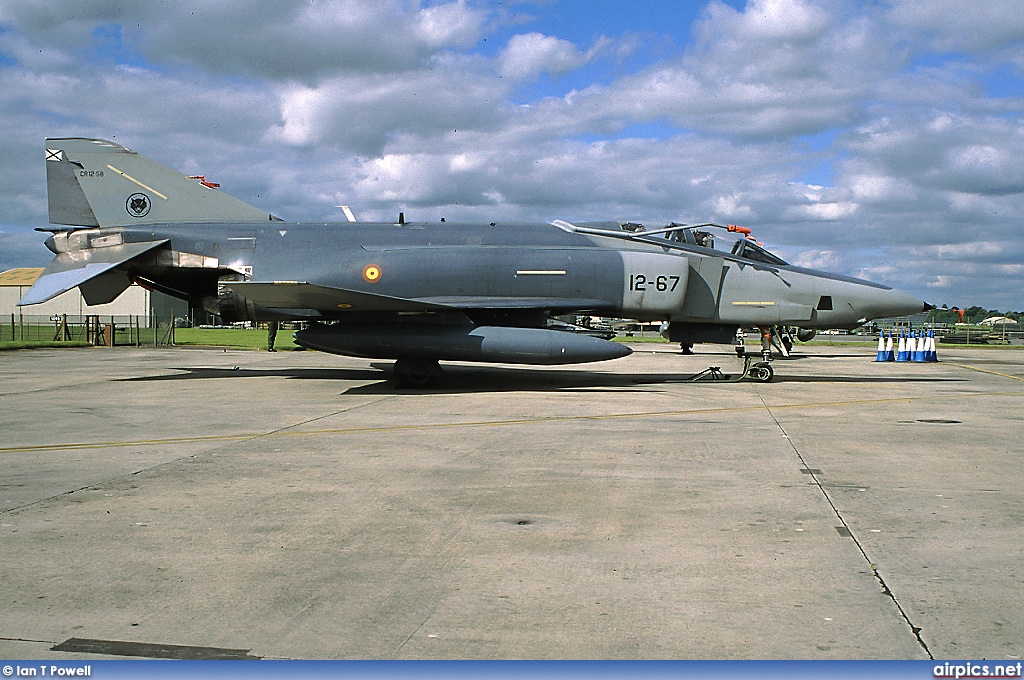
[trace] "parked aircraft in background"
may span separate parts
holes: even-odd
[[[928,308],[924,302],[889,287],[849,277],[790,265],[753,241],[742,228],[674,224],[654,229],[635,223],[499,223],[407,222],[401,214],[396,223],[289,223],[225,194],[205,178],[185,176],[116,143],[92,138],[46,139],[49,221],[56,225],[45,244],[57,256],[18,304],[40,303],[77,286],[90,305],[112,301],[133,282],[186,300],[230,322],[301,320],[311,324],[294,335],[298,345],[339,354],[396,360],[396,374],[418,384],[440,374],[439,360],[561,364],[612,359],[630,354],[629,347],[596,337],[550,327],[554,316],[576,314],[668,321],[667,337],[679,343],[732,343],[738,328],[793,326],[803,329],[854,328],[873,318],[914,314]]]

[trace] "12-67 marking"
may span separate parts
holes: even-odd
[[[675,275],[660,275],[649,279],[645,274],[631,274],[629,278],[629,291],[640,291],[655,290],[661,292],[670,292],[675,290],[681,278]]]

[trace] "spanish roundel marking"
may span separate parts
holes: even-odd
[[[381,270],[379,266],[375,264],[369,264],[362,270],[362,275],[365,280],[370,283],[375,283],[379,281],[381,277]]]

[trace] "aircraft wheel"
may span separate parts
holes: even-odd
[[[766,362],[758,362],[753,364],[748,371],[748,376],[753,380],[758,382],[769,383],[773,378],[774,372],[770,364]]]
[[[399,376],[399,383],[404,387],[425,389],[437,386],[439,380],[438,376],[425,374],[407,374]]]
[[[395,374],[401,386],[411,388],[433,388],[438,384],[442,371],[437,361],[410,359],[398,359],[394,367]]]

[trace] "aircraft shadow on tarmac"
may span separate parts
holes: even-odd
[[[390,363],[373,363],[370,368],[240,368],[182,367],[173,369],[181,373],[121,379],[127,382],[172,381],[250,378],[283,378],[301,380],[352,381],[366,383],[345,389],[345,394],[362,394],[427,393],[431,394],[542,391],[647,391],[660,385],[685,384],[699,386],[734,384],[723,380],[708,380],[692,381],[690,373],[614,373],[580,369],[539,370],[525,367],[478,366],[444,365],[444,374],[435,388],[412,388],[399,386]],[[939,377],[812,375],[795,375],[782,372],[775,375],[773,383],[827,383],[872,384],[939,383],[965,382],[961,379]],[[722,366],[726,376],[735,376],[737,368]]]
[[[237,367],[230,368],[210,367],[175,367],[171,370],[182,371],[174,374],[125,378],[119,381],[130,382],[168,381],[237,378],[261,378],[280,377],[303,380],[379,380],[383,377],[378,369],[321,368],[252,369]]]

